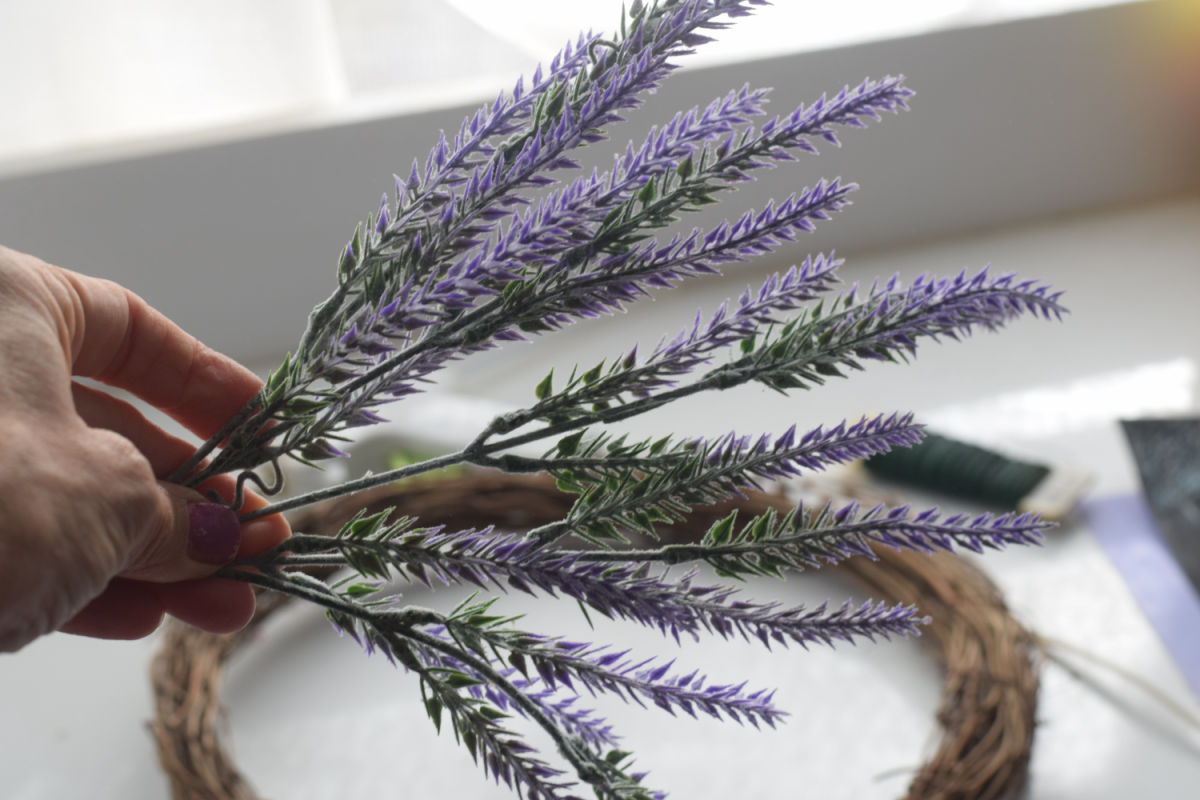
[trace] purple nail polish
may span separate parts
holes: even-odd
[[[214,503],[196,503],[189,506],[189,527],[187,551],[188,557],[195,561],[208,564],[219,565],[227,563],[235,557],[240,543],[241,531],[236,513],[227,507]]]

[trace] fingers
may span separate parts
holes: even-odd
[[[254,609],[253,589],[247,584],[214,578],[171,584],[155,584],[117,578],[113,580],[104,592],[93,600],[59,629],[63,632],[103,639],[137,639],[148,635],[158,628],[165,613],[212,633],[229,633],[240,629],[251,620]]]
[[[237,413],[258,391],[262,383],[252,372],[201,344],[136,295],[114,283],[51,267],[70,295],[68,320],[73,374],[89,377],[127,390],[165,412],[203,439],[213,435],[227,419]]]
[[[4,431],[0,473],[0,562],[20,565],[35,580],[32,588],[8,582],[0,593],[0,633],[11,627],[19,636],[13,647],[56,628],[114,638],[139,637],[156,628],[165,612],[213,629],[234,629],[245,622],[254,603],[247,585],[206,577],[238,555],[250,556],[273,546],[289,535],[288,525],[277,515],[242,527],[228,506],[236,486],[230,477],[219,477],[199,487],[223,499],[219,504],[196,492],[158,482],[191,456],[192,445],[159,429],[129,404],[91,388],[71,384],[70,375],[88,376],[127,390],[172,416],[195,434],[207,438],[254,396],[261,384],[252,373],[197,342],[131,292],[109,282],[81,276],[0,247],[0,365],[13,380],[0,386],[0,430]],[[266,501],[247,492],[245,508],[261,508]]]
[[[148,535],[148,546],[136,551],[126,570],[59,629],[65,632],[107,639],[128,639],[144,637],[156,629],[166,613],[198,627],[217,633],[232,632],[247,624],[254,611],[253,587],[236,581],[207,577],[216,567],[238,556],[248,557],[277,544],[290,533],[280,517],[265,518],[239,527],[236,516],[225,506],[195,501],[194,493],[176,486],[159,484],[172,507],[172,529]]]
[[[164,605],[154,589],[133,581],[117,579],[109,584],[106,590],[96,597],[58,629],[63,632],[103,639],[135,639],[145,637],[158,628],[165,612]]]
[[[118,434],[128,440],[139,450],[149,463],[155,475],[161,479],[185,461],[194,450],[193,446],[182,439],[167,433],[151,422],[133,405],[102,391],[72,381],[71,390],[76,412],[89,427],[105,429]]]
[[[290,531],[278,516],[240,524],[236,514],[226,506],[205,501],[193,492],[171,484],[161,483],[160,487],[171,506],[171,516],[164,527],[146,530],[143,536],[144,546],[136,551],[121,575],[146,581],[166,583],[193,579],[210,575],[219,567],[241,557],[255,555],[285,539]]]
[[[220,508],[195,508],[205,497],[167,484],[159,484],[172,504],[168,526],[173,533],[152,538],[151,543],[134,561],[126,575],[161,581],[199,577],[213,572],[212,564],[222,564],[235,557],[250,557],[274,546],[290,535],[290,528],[282,517],[274,515],[240,527],[240,535],[235,538],[228,527],[232,514],[222,515]],[[161,430],[130,404],[101,391],[73,383],[72,392],[77,412],[90,427],[103,429],[119,434],[144,455],[156,477],[160,478],[170,473],[192,453],[190,444]],[[220,476],[202,484],[201,489],[214,492],[228,502],[232,501],[235,487],[232,478]],[[266,499],[246,491],[242,510],[250,511],[266,505]],[[198,526],[207,526],[192,537],[193,515]],[[200,555],[199,565],[195,563],[194,555]],[[227,527],[219,525],[223,516]]]
[[[253,589],[249,584],[217,578],[156,586],[158,593],[168,614],[192,625],[214,633],[226,633],[238,630],[246,625],[254,614],[255,603]]]

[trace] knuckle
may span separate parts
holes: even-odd
[[[97,462],[98,474],[105,476],[105,488],[113,526],[121,531],[134,544],[156,539],[158,534],[173,527],[174,512],[158,484],[150,464],[140,451],[126,438],[110,431],[94,429],[90,432],[92,453]]]
[[[154,485],[154,475],[147,460],[131,441],[116,433],[101,429],[89,429],[87,445],[91,455],[112,478],[129,483],[133,489],[144,489],[146,484]]]

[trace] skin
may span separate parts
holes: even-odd
[[[52,630],[116,640],[138,638],[155,631],[166,613],[212,632],[232,632],[247,623],[255,607],[251,588],[243,583],[210,577],[218,567],[188,558],[189,504],[207,500],[197,492],[159,482],[193,452],[195,446],[156,427],[129,403],[72,379],[79,376],[125,390],[167,414],[202,439],[210,436],[257,392],[262,382],[250,371],[199,343],[134,294],[116,284],[55,267],[26,254],[0,247],[0,651],[14,651]],[[289,536],[288,524],[276,514],[241,526],[239,556],[253,556]],[[203,486],[230,498],[234,482],[223,476]],[[250,495],[245,508],[259,508],[266,501]]]

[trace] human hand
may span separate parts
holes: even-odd
[[[247,369],[203,346],[135,295],[113,283],[70,272],[0,246],[0,651],[15,651],[37,637],[55,630],[105,638],[136,638],[152,633],[166,613],[216,633],[238,629],[250,619],[254,604],[252,589],[243,583],[209,577],[223,562],[264,551],[288,536],[288,525],[276,514],[239,527],[235,513],[193,491],[157,481],[187,460],[195,447],[155,426],[129,403],[71,379],[80,375],[130,392],[174,418],[199,437],[210,437],[259,390],[261,382]],[[233,480],[222,476],[201,487],[232,498]],[[247,493],[245,509],[259,508],[266,501]]]

